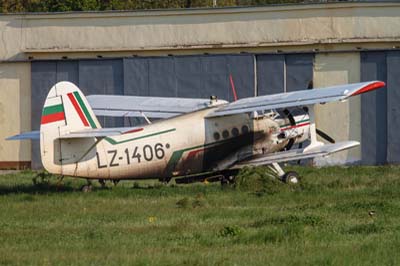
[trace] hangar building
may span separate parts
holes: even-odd
[[[318,106],[317,115],[317,126],[338,140],[358,140],[362,142],[361,148],[335,155],[319,163],[346,163],[379,164],[400,162],[400,140],[397,130],[400,126],[400,3],[393,2],[337,3],[268,6],[262,7],[140,11],[132,12],[84,12],[41,14],[20,14],[0,15],[0,168],[40,167],[38,143],[4,141],[5,137],[24,131],[38,130],[43,102],[50,87],[58,81],[67,80],[76,83],[85,94],[105,94],[198,97],[208,97],[212,94],[229,101],[233,99],[228,74],[232,74],[239,98],[305,89],[312,83],[315,88],[339,84],[379,79],[388,83],[386,89],[353,98],[347,102]],[[100,118],[102,126],[121,126],[133,122],[118,118]]]

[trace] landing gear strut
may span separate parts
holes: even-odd
[[[273,172],[273,176],[279,179],[283,182],[287,184],[297,184],[300,182],[300,178],[298,173],[294,171],[290,171],[286,173],[284,171],[280,166],[278,163],[273,163],[267,167]]]

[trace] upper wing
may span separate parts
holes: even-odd
[[[105,95],[89,95],[87,98],[95,114],[102,116],[112,116],[141,117],[144,113],[147,117],[154,118],[166,118],[193,111],[208,107],[210,103],[209,99],[176,98],[162,97],[125,96]],[[226,101],[218,100],[222,103],[227,103]]]
[[[256,97],[246,98],[227,104],[207,116],[209,117],[213,117],[237,114],[240,113],[275,109],[309,105],[334,101],[342,101],[352,96],[380,88],[385,86],[385,83],[380,81],[372,81],[370,82],[357,83],[337,86],[320,89],[315,89],[269,95]]]
[[[355,147],[359,145],[360,143],[356,141],[344,141],[333,144],[327,144],[309,149],[304,148],[302,149],[295,149],[287,151],[273,153],[259,156],[248,159],[238,163],[231,167],[233,169],[238,168],[242,168],[246,166],[257,166],[296,160],[326,156],[331,154],[337,152]]]

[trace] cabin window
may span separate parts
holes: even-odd
[[[249,131],[249,127],[247,125],[243,125],[241,129],[242,133],[243,134],[247,134]]]
[[[217,132],[216,131],[213,135],[215,140],[219,140],[220,138],[220,134]]]
[[[239,131],[235,126],[231,131],[232,136],[237,137],[239,135]]]
[[[229,131],[228,130],[224,130],[222,133],[223,138],[225,139],[229,137]]]

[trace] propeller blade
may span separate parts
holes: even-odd
[[[335,140],[327,134],[322,131],[318,129],[316,129],[316,133],[322,138],[331,143],[335,143]]]

